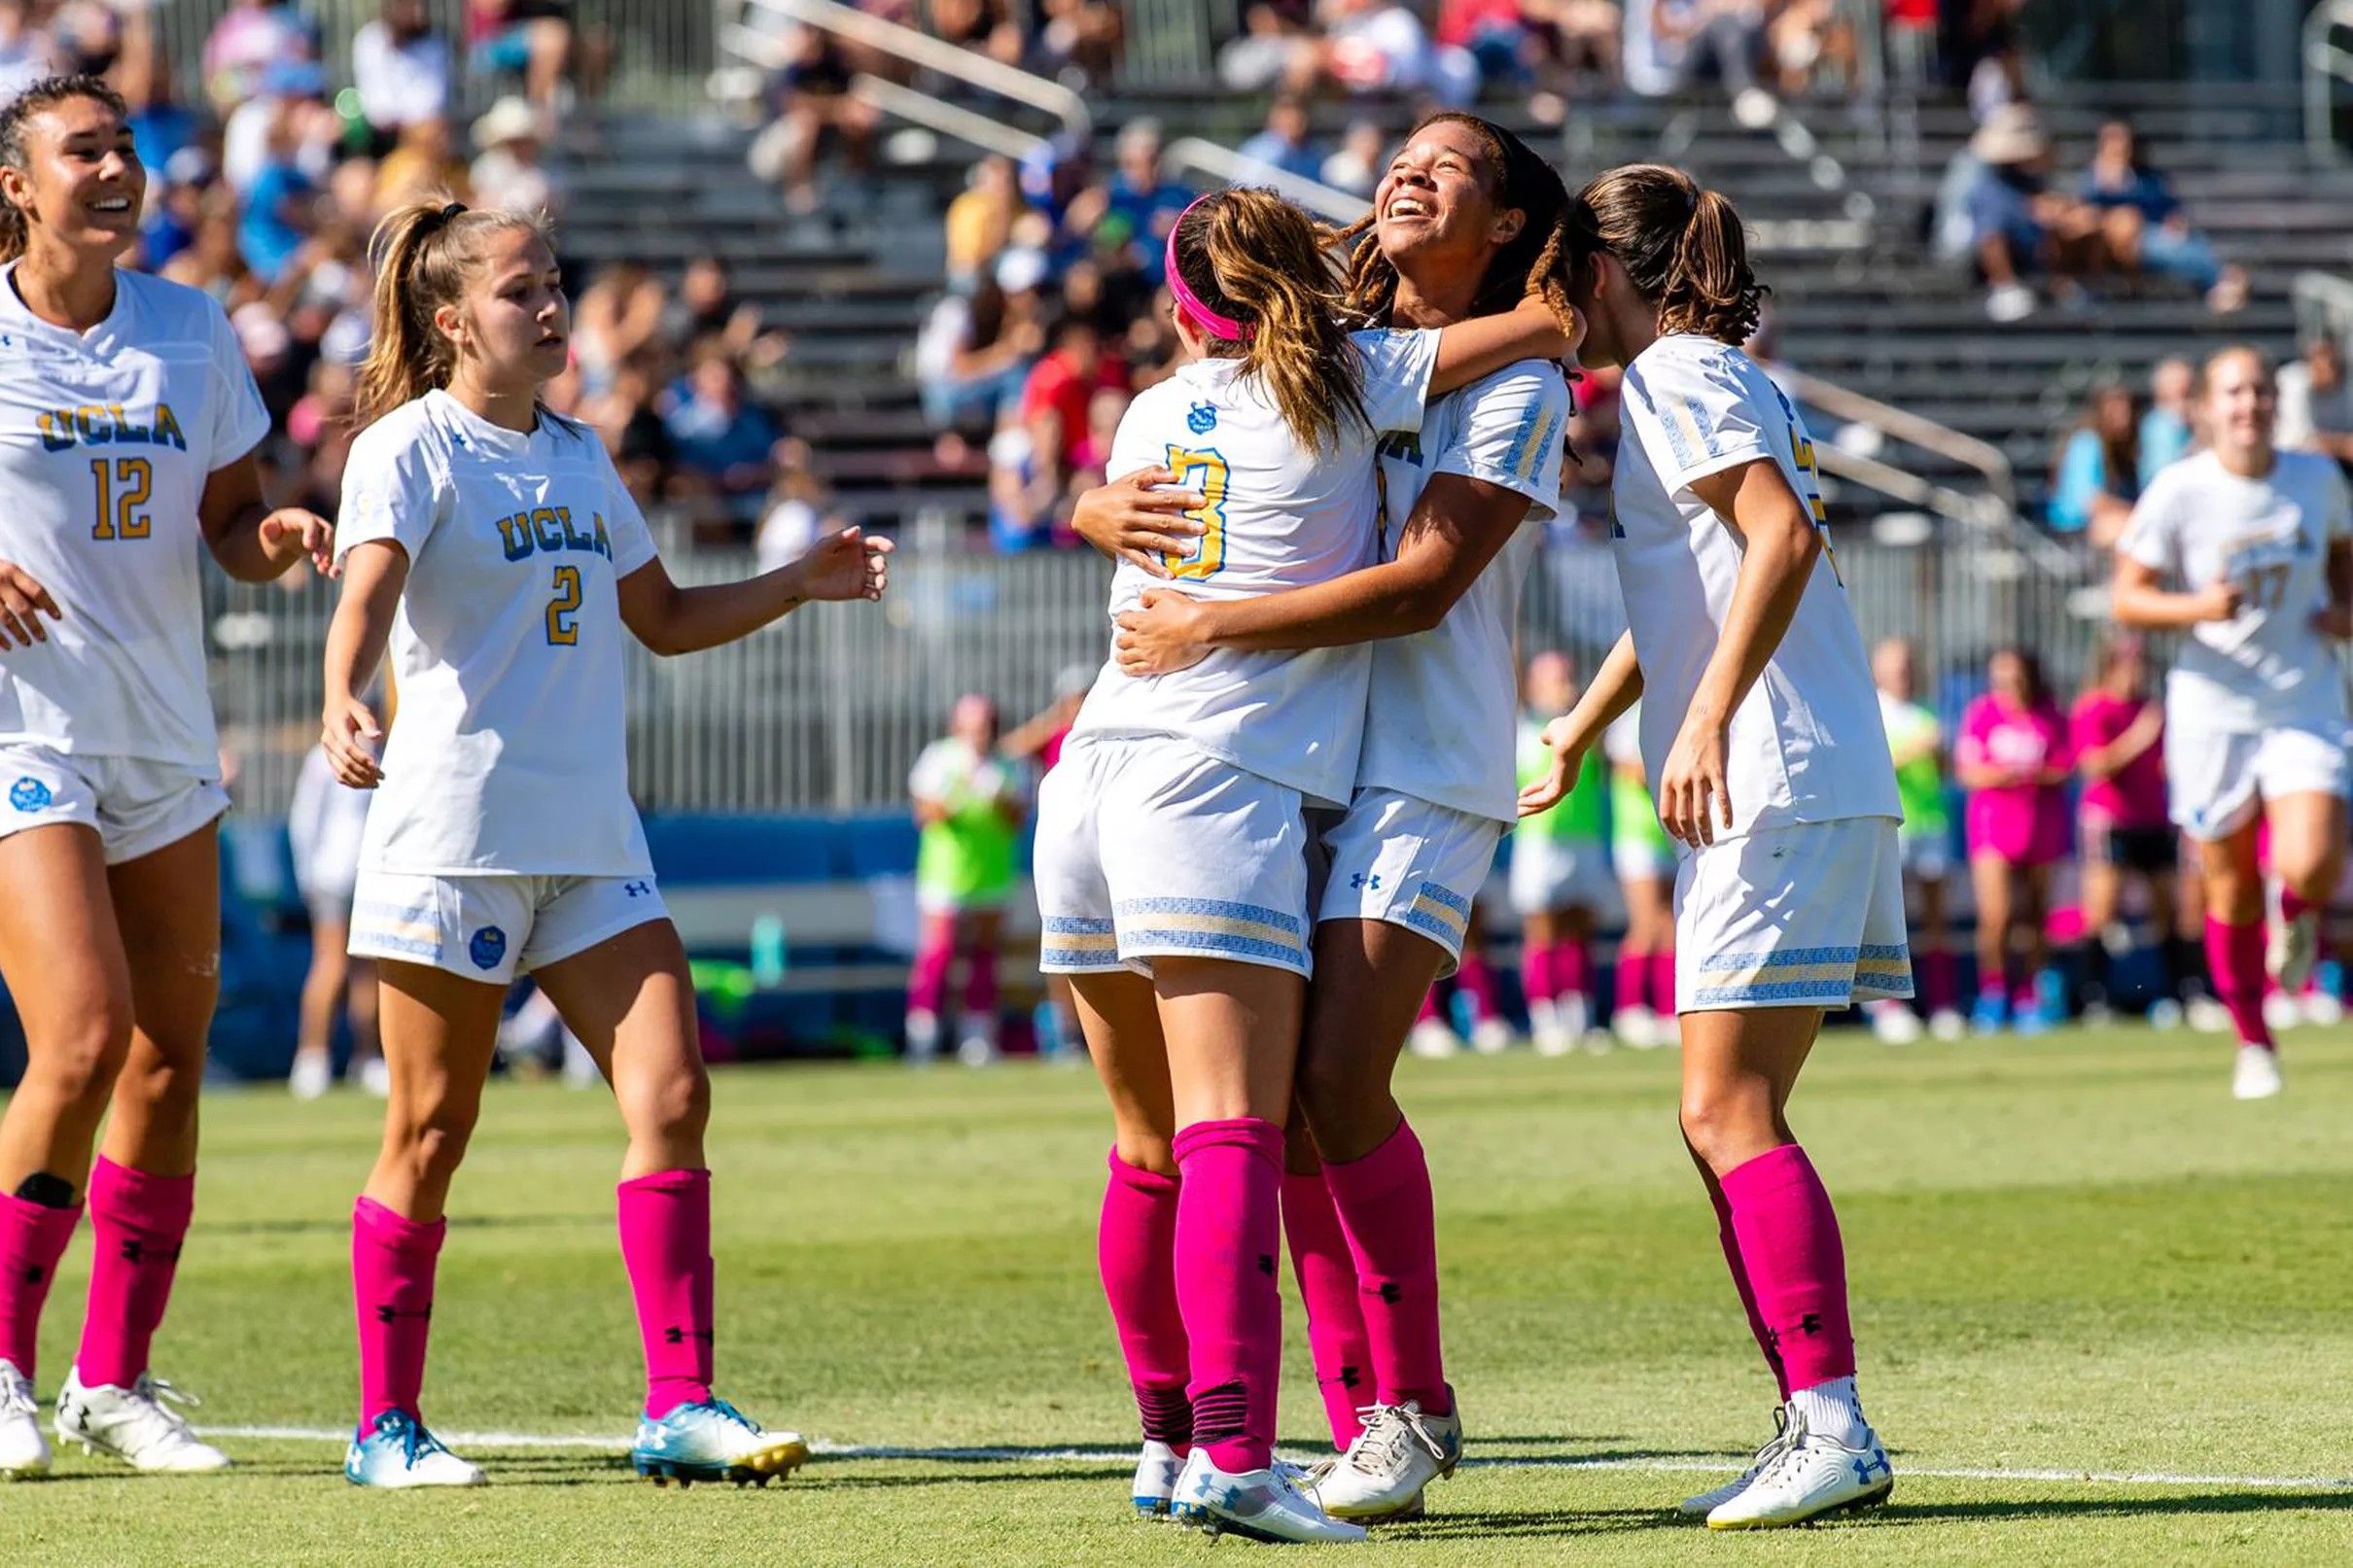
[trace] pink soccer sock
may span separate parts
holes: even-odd
[[[1239,1473],[1266,1468],[1271,1463],[1278,1406],[1282,1348],[1280,1298],[1276,1278],[1284,1137],[1282,1127],[1259,1117],[1203,1121],[1179,1130],[1173,1143],[1180,1173],[1176,1238],[1176,1293],[1188,1342],[1195,1443],[1222,1472]]]
[[[1617,960],[1613,997],[1614,1010],[1620,1012],[1635,1008],[1648,1009],[1648,978],[1649,955],[1631,952],[1621,947]]]
[[[1920,954],[1922,999],[1929,1012],[1934,1013],[1953,1008],[1958,994],[1953,955],[1949,951],[1938,949]]]
[[[1469,997],[1472,1022],[1479,1023],[1500,1016],[1494,973],[1482,955],[1467,947],[1457,961],[1457,983],[1459,988]]]
[[[1729,1200],[1725,1197],[1720,1183],[1711,1179],[1707,1183],[1708,1193],[1719,1222],[1719,1242],[1754,1338],[1774,1377],[1784,1404],[1791,1392],[1784,1364],[1759,1307],[1756,1293],[1742,1256]]]
[[[937,1017],[945,1002],[949,971],[955,953],[953,917],[930,915],[923,918],[910,975],[908,1003],[910,1010],[928,1012]]]
[[[647,1372],[646,1414],[656,1421],[683,1405],[710,1401],[715,1356],[714,1263],[711,1240],[711,1178],[708,1169],[674,1169],[621,1181],[616,1190],[620,1246],[635,1304]]]
[[[163,1316],[193,1210],[194,1175],[159,1176],[116,1164],[102,1156],[96,1159],[87,1196],[95,1241],[87,1313],[75,1366],[84,1385],[131,1387],[148,1369],[153,1337]]]
[[[1531,942],[1523,943],[1521,969],[1524,993],[1529,1003],[1555,999],[1562,990],[1557,976],[1556,948]]]
[[[1675,956],[1672,949],[1651,955],[1648,970],[1649,991],[1653,1012],[1664,1018],[1674,1018],[1678,1013],[1675,980]]]
[[[1346,1450],[1362,1431],[1357,1410],[1368,1402],[1372,1359],[1360,1302],[1354,1263],[1323,1174],[1284,1172],[1282,1188],[1282,1225],[1306,1312],[1312,1361],[1335,1448]]]
[[[82,1217],[82,1203],[59,1209],[7,1194],[0,1194],[0,1356],[28,1377],[34,1374],[39,1317],[53,1282],[56,1266]]]
[[[1108,1158],[1109,1175],[1099,1224],[1098,1254],[1101,1276],[1140,1414],[1143,1437],[1189,1452],[1192,1419],[1186,1384],[1189,1373],[1188,1347],[1176,1294],[1176,1246],[1179,1185],[1178,1179],[1126,1164],[1113,1149]]]
[[[2205,929],[2205,945],[2214,993],[2230,1013],[2241,1042],[2270,1048],[2275,1044],[2262,1012],[2265,982],[2265,929],[2261,922],[2245,925],[2230,925],[2209,915]]]
[[[1379,1400],[1385,1405],[1416,1400],[1426,1413],[1451,1413],[1453,1397],[1444,1377],[1440,1341],[1433,1193],[1423,1149],[1408,1124],[1403,1122],[1376,1151],[1356,1161],[1326,1165],[1323,1173],[1352,1256]]]
[[[1848,1307],[1842,1238],[1830,1199],[1801,1146],[1788,1143],[1749,1160],[1719,1177],[1742,1261],[1755,1293],[1758,1316],[1779,1356],[1782,1386],[1795,1391],[1854,1375],[1856,1363]]]
[[[428,1345],[436,1266],[445,1234],[445,1219],[423,1226],[401,1216],[365,1196],[356,1202],[353,1215],[352,1267],[361,1369],[363,1431],[387,1410],[418,1414]]]
[[[1551,948],[1553,971],[1556,981],[1556,995],[1574,995],[1590,997],[1594,991],[1594,972],[1589,943],[1583,939],[1571,938],[1559,941]]]

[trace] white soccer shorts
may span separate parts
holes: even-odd
[[[1612,866],[1616,876],[1622,883],[1643,881],[1673,881],[1677,873],[1678,857],[1671,842],[1661,844],[1644,838],[1623,837],[1613,841],[1611,852]]]
[[[1797,1006],[1842,1009],[1853,1002],[1913,995],[1904,909],[1898,822],[1890,818],[1857,818],[1756,832],[1703,848],[1683,856],[1675,888],[1677,1012]]]
[[[1042,925],[1040,968],[1047,973],[1087,974],[1125,968],[1148,975],[1155,957],[1216,958],[1309,974],[1307,837],[1300,791],[1237,768],[1170,738],[1090,739],[1070,744],[1040,787],[1034,874]]]
[[[1440,976],[1452,974],[1458,963],[1473,902],[1492,869],[1503,823],[1383,788],[1362,788],[1355,792],[1345,815],[1325,831],[1321,844],[1329,865],[1317,910],[1317,923],[1339,920],[1378,921],[1400,925],[1437,944],[1446,954]]]
[[[2353,792],[2343,722],[2274,725],[2258,731],[2220,733],[2169,716],[2163,740],[2171,819],[2191,838],[2207,842],[2227,838],[2244,826],[2263,801],[2299,793],[2320,793],[2344,797]]]
[[[1607,908],[1617,896],[1609,848],[1605,842],[1562,840],[1516,833],[1513,837],[1512,856],[1507,875],[1510,908],[1522,917],[1576,908]]]
[[[353,957],[420,963],[467,978],[504,986],[520,973],[546,966],[587,951],[630,928],[669,917],[654,878],[484,874],[445,877],[362,869],[355,891],[348,950]]]
[[[0,808],[0,837],[42,825],[80,823],[99,833],[105,864],[114,865],[135,860],[176,843],[211,823],[228,809],[229,799],[215,770],[197,770],[183,764],[137,758],[67,753],[33,743],[0,744],[0,790],[7,804]]]

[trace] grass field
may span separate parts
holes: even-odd
[[[1438,1178],[1451,1373],[1462,1395],[1473,1462],[1431,1492],[1432,1516],[1369,1549],[1410,1563],[2321,1563],[2353,1561],[2353,1043],[2335,1030],[2290,1036],[2288,1096],[2249,1106],[2228,1098],[2228,1050],[2211,1039],[2120,1031],[1889,1051],[1847,1030],[1822,1048],[1795,1112],[1845,1224],[1867,1402],[1900,1467],[1895,1504],[1868,1520],[1770,1537],[1709,1537],[1665,1510],[1762,1439],[1774,1398],[1724,1277],[1709,1212],[1673,1136],[1673,1054],[1409,1063],[1404,1088]],[[718,1080],[716,1136],[722,1390],[756,1415],[839,1446],[784,1489],[653,1491],[622,1468],[639,1365],[610,1217],[618,1138],[603,1098],[542,1086],[496,1093],[460,1183],[440,1277],[428,1416],[493,1471],[487,1490],[427,1496],[358,1493],[336,1472],[355,1396],[345,1218],[372,1148],[374,1105],[353,1098],[301,1106],[264,1091],[210,1099],[199,1208],[158,1370],[207,1398],[196,1417],[241,1463],[221,1479],[133,1479],[71,1454],[55,1479],[0,1492],[0,1563],[463,1563],[1096,1564],[1228,1560],[1260,1550],[1131,1520],[1123,1495],[1133,1418],[1092,1269],[1106,1123],[1084,1074],[1025,1066],[988,1074],[875,1068],[729,1070]],[[53,1393],[78,1326],[85,1239],[52,1302],[40,1383]],[[1321,1426],[1294,1307],[1283,1429],[1304,1449]]]

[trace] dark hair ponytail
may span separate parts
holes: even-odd
[[[1766,288],[1756,279],[1748,258],[1744,230],[1735,208],[1721,193],[1701,187],[1682,171],[1664,164],[1635,164],[1611,170],[1592,181],[1579,197],[1603,244],[1619,261],[1641,296],[1656,306],[1661,333],[1696,333],[1738,346],[1757,331]]]

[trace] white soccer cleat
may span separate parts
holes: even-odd
[[[1936,1010],[1928,1019],[1928,1031],[1934,1039],[1944,1042],[1957,1041],[1965,1037],[1968,1031],[1967,1020],[1958,1010],[1949,1007]]]
[[[1791,1441],[1792,1425],[1786,1405],[1774,1411],[1775,1434],[1752,1455],[1751,1461],[1735,1480],[1685,1499],[1677,1507],[1678,1516],[1687,1518],[1704,1518],[1717,1508],[1737,1497],[1773,1464]]]
[[[449,1451],[412,1413],[396,1410],[381,1412],[368,1431],[355,1437],[347,1450],[343,1476],[353,1485],[389,1489],[483,1485],[488,1479],[480,1468]]]
[[[982,1014],[966,1014],[960,1022],[957,1055],[961,1063],[970,1067],[983,1067],[993,1064],[1000,1057],[997,1020]]]
[[[1546,1028],[1531,1030],[1531,1046],[1536,1055],[1546,1058],[1559,1058],[1572,1054],[1577,1046],[1579,1035],[1563,1030],[1556,1023]]]
[[[2273,992],[2265,996],[2262,1010],[2265,1023],[2275,1033],[2299,1027],[2302,1021],[2301,1009],[2296,997],[2283,992]]]
[[[2303,991],[2318,958],[2321,910],[2309,907],[2292,920],[2273,920],[2266,947],[2266,971],[2282,991],[2292,998]]]
[[[660,1484],[724,1481],[765,1486],[772,1478],[785,1477],[810,1460],[807,1441],[794,1431],[768,1431],[722,1399],[717,1398],[682,1405],[658,1420],[641,1417],[630,1459],[637,1473]]]
[[[922,1009],[910,1009],[905,1018],[906,1058],[910,1064],[929,1064],[937,1058],[941,1042],[941,1024],[935,1013]]]
[[[1871,1003],[1867,1009],[1874,1033],[1881,1043],[1898,1046],[1915,1043],[1921,1038],[1922,1027],[1919,1019],[1906,1003],[1892,998],[1885,998]]]
[[[1620,1041],[1633,1049],[1652,1049],[1660,1043],[1660,1020],[1650,1009],[1638,1003],[1618,1008],[1613,1015],[1611,1023],[1612,1030]]]
[[[1507,1051],[1514,1042],[1515,1036],[1510,1025],[1500,1018],[1489,1018],[1478,1021],[1473,1027],[1470,1043],[1474,1051],[1483,1055],[1495,1055]]]
[[[2185,1018],[2193,1031],[2203,1033],[2223,1033],[2234,1028],[2228,1008],[2216,998],[2208,994],[2198,993],[2192,996],[2185,1004]]]
[[[1315,1485],[1315,1500],[1333,1517],[1372,1523],[1421,1516],[1424,1488],[1432,1481],[1452,1475],[1462,1455],[1459,1412],[1442,1416],[1423,1413],[1416,1401],[1397,1406],[1375,1406],[1361,1411],[1365,1427],[1347,1452]]]
[[[205,1473],[230,1469],[229,1457],[197,1438],[174,1406],[193,1406],[201,1402],[144,1373],[132,1387],[83,1384],[77,1368],[69,1372],[55,1402],[54,1426],[60,1443],[79,1443],[87,1452],[107,1454],[146,1473]]]
[[[1230,1533],[1269,1543],[1357,1543],[1367,1539],[1363,1527],[1335,1519],[1297,1486],[1291,1467],[1272,1467],[1240,1474],[1222,1473],[1209,1459],[1205,1448],[1196,1447],[1178,1481],[1172,1508],[1179,1521],[1214,1534]]]
[[[1147,1439],[1142,1444],[1132,1486],[1132,1502],[1137,1514],[1143,1518],[1170,1518],[1176,1486],[1185,1463],[1168,1444]]]
[[[1875,1434],[1865,1427],[1861,1444],[1852,1446],[1809,1431],[1793,1411],[1780,1451],[1737,1494],[1707,1514],[1707,1526],[1719,1530],[1757,1529],[1795,1525],[1833,1512],[1861,1510],[1884,1503],[1893,1492],[1894,1475],[1885,1452]]]
[[[2302,1023],[2319,1027],[2333,1027],[2342,1022],[2345,1016],[2344,1002],[2335,993],[2325,989],[2309,991],[2300,998]]]
[[[52,1452],[41,1428],[38,1407],[30,1379],[8,1361],[0,1358],[0,1476],[11,1480],[48,1474],[52,1464]]]
[[[2147,1022],[2153,1029],[2161,1032],[2168,1032],[2182,1027],[2185,1017],[2182,1003],[2171,997],[2160,997],[2150,1004],[2146,1016]]]
[[[325,1051],[298,1051],[290,1068],[288,1082],[290,1092],[297,1099],[305,1101],[314,1100],[326,1095],[333,1083],[332,1062]]]
[[[2275,1049],[2259,1045],[2243,1044],[2237,1050],[2232,1082],[2233,1098],[2249,1100],[2277,1097],[2282,1091],[2283,1083]]]
[[[381,1099],[389,1097],[391,1089],[390,1071],[386,1060],[379,1055],[367,1058],[361,1064],[357,1075],[360,1087],[369,1097]]]
[[[1452,1029],[1443,1021],[1433,1018],[1417,1023],[1409,1034],[1408,1048],[1415,1056],[1427,1059],[1442,1059],[1457,1055],[1461,1044]]]

